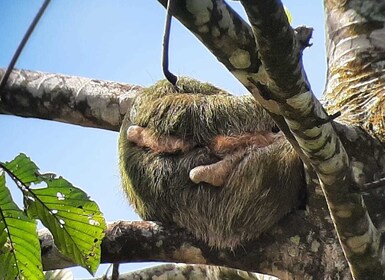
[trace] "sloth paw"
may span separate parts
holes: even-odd
[[[230,173],[234,170],[236,165],[240,162],[243,157],[245,153],[244,149],[227,155],[221,160],[215,163],[207,165],[198,166],[194,168],[189,172],[189,176],[192,181],[197,184],[201,182],[205,182],[217,187],[224,186]]]
[[[137,146],[151,149],[154,153],[169,153],[186,152],[194,146],[190,142],[173,136],[158,136],[150,129],[134,125],[127,128],[127,140],[136,144]]]

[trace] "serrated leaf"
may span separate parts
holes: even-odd
[[[103,217],[96,203],[90,200],[86,193],[75,187],[62,177],[55,179],[45,177],[43,181],[47,183],[47,188],[31,189],[25,195],[27,198],[27,210],[30,216],[35,218],[38,217],[46,227],[50,230],[54,237],[55,243],[61,252],[86,269],[91,273],[95,273],[100,261],[100,247],[101,241],[104,236],[105,222]]]
[[[20,153],[15,159],[11,161],[4,164],[7,169],[11,171],[14,176],[16,177],[26,185],[28,186],[32,183],[35,183],[40,182],[38,170],[39,170],[36,164],[28,157],[24,154]]]
[[[17,279],[17,275],[21,279],[44,279],[42,268],[40,248],[39,240],[37,234],[36,223],[27,216],[17,206],[13,201],[9,190],[5,184],[5,175],[1,171],[0,178],[0,246],[0,274],[3,279]]]

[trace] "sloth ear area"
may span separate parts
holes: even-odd
[[[161,136],[155,135],[154,131],[151,129],[135,125],[133,125],[128,127],[126,135],[128,141],[133,143],[139,147],[146,148],[151,150],[156,153],[160,153],[171,154],[175,153],[186,152],[192,149],[194,145],[188,141],[178,138],[174,136]]]

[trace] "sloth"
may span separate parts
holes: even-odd
[[[202,83],[189,78],[179,78],[176,87],[165,81],[161,81],[151,87],[144,89],[137,97],[130,112],[124,118],[119,137],[119,162],[123,188],[130,203],[144,220],[158,221],[166,225],[175,225],[186,230],[210,246],[220,249],[225,248],[233,249],[247,241],[257,239],[260,234],[266,231],[292,210],[299,206],[305,185],[303,165],[298,156],[271,118],[251,96],[236,97],[207,83]]]

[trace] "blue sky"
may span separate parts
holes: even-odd
[[[81,0],[52,1],[19,59],[16,68],[87,77],[147,86],[163,78],[161,70],[161,52],[164,15],[164,8],[154,0]],[[117,133],[47,121],[0,115],[0,161],[10,160],[20,152],[24,152],[36,162],[43,172],[56,172],[87,192],[99,205],[108,221],[121,220],[135,220],[139,219],[126,202],[120,190],[120,183],[117,162]],[[242,94],[246,91],[201,43],[174,19],[171,37],[170,68],[175,74],[189,76],[208,82],[236,94]],[[304,58],[305,67],[314,92],[319,97],[323,91],[325,76],[324,24],[322,1],[296,0],[285,0],[285,4],[293,16],[292,26],[306,25],[314,27],[313,46],[305,51]],[[43,1],[19,0],[0,0],[0,67],[6,67],[26,30]],[[85,270],[75,269],[75,277],[89,277]],[[237,11],[243,12],[238,2],[230,1]],[[121,271],[137,268],[137,263],[125,267]],[[105,271],[105,266],[98,270],[99,275]]]

